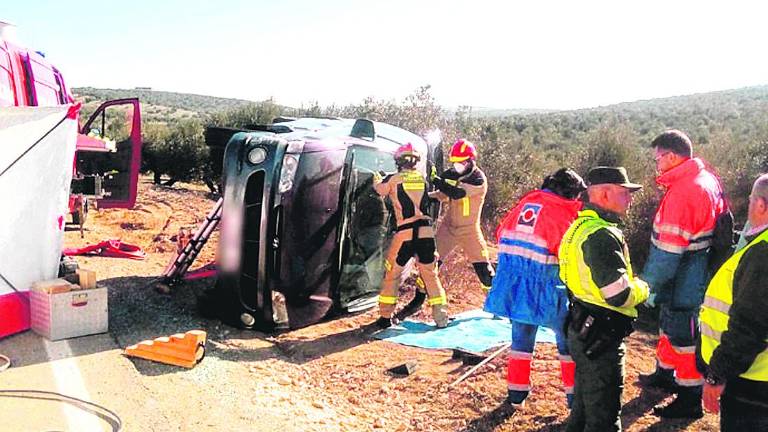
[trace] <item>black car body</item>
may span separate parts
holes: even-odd
[[[362,119],[301,118],[240,132],[218,128],[207,130],[207,142],[215,148],[226,140],[222,171],[224,199],[219,248],[219,278],[214,300],[221,309],[219,316],[227,322],[246,327],[272,330],[277,324],[297,328],[317,322],[326,317],[373,306],[384,274],[384,257],[394,226],[389,205],[372,189],[373,173],[395,171],[393,154],[400,145],[410,142],[424,155],[418,166],[425,175],[432,169],[435,160],[442,161],[439,146],[432,148],[419,136],[391,125]]]

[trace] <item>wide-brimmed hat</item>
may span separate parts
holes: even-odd
[[[615,184],[626,188],[633,192],[640,190],[643,186],[641,184],[631,183],[629,180],[627,172],[624,167],[615,167],[599,166],[590,170],[587,176],[587,182],[589,186],[604,184]]]

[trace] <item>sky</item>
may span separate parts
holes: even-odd
[[[768,84],[767,30],[768,2],[655,1],[445,0],[249,0],[180,0],[84,1],[5,0],[0,12],[0,20],[15,23],[20,43],[43,53],[62,72],[69,87],[125,88],[146,87],[158,90],[255,100],[274,98],[278,103],[296,107],[316,102],[322,105],[359,103],[366,97],[400,100],[426,84],[439,104],[448,107],[470,106],[491,108],[576,109],[632,101]]]

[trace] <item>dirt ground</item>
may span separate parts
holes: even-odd
[[[110,333],[51,343],[29,331],[0,341],[0,352],[11,357],[14,366],[0,374],[0,388],[55,390],[54,382],[61,382],[62,366],[78,368],[87,396],[120,415],[125,431],[277,431],[369,431],[564,431],[567,410],[559,382],[559,365],[553,344],[539,344],[532,367],[534,389],[525,407],[517,411],[502,404],[506,395],[506,355],[502,355],[456,387],[448,385],[469,368],[451,358],[451,352],[419,349],[373,339],[368,325],[375,320],[375,310],[276,335],[235,329],[201,317],[196,311],[195,296],[214,282],[206,279],[174,288],[168,295],[155,290],[155,280],[175,254],[179,228],[195,229],[214,203],[203,186],[178,184],[172,189],[156,186],[143,178],[138,203],[133,210],[103,210],[89,214],[83,239],[73,225],[66,229],[65,246],[78,246],[114,238],[142,247],[148,257],[142,261],[97,257],[77,257],[81,267],[96,270],[101,285],[109,287]],[[718,431],[717,417],[709,414],[699,421],[661,421],[650,414],[652,406],[664,398],[661,393],[641,392],[635,383],[639,372],[653,368],[655,338],[637,332],[629,338],[622,418],[625,431]],[[205,358],[196,368],[189,370],[121,356],[121,348],[139,341],[197,328],[208,331],[208,350]],[[70,423],[67,429],[60,407],[51,401],[0,397],[0,412],[4,412],[0,430],[86,430]],[[470,266],[462,259],[450,256],[441,271],[453,313],[479,308],[483,296]],[[417,361],[416,373],[403,379],[389,374],[385,370],[407,361]],[[198,259],[196,266],[214,260],[215,236]],[[100,430],[116,430],[115,424],[101,419]],[[410,299],[410,291],[401,298]],[[428,319],[427,313],[416,317]]]

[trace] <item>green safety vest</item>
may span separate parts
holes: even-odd
[[[721,266],[711,281],[706,292],[704,302],[700,310],[701,352],[703,360],[709,365],[713,352],[720,344],[722,334],[728,330],[729,316],[729,311],[733,301],[733,280],[735,272],[745,252],[757,243],[768,241],[768,230],[766,230],[742,249],[737,252]],[[739,376],[756,381],[768,381],[768,349],[758,354],[754,361],[748,370]]]
[[[572,224],[566,232],[560,246],[558,255],[560,268],[559,273],[560,277],[574,296],[581,301],[612,310],[633,318],[637,317],[637,312],[634,306],[644,300],[644,292],[647,288],[638,286],[633,274],[628,251],[621,231],[616,224],[604,220],[593,210],[587,210],[578,212],[578,217]],[[601,229],[608,229],[623,244],[623,254],[627,267],[627,275],[629,280],[630,296],[624,306],[618,307],[608,304],[601,293],[600,289],[592,279],[591,271],[585,262],[582,250],[582,246],[589,236]]]

